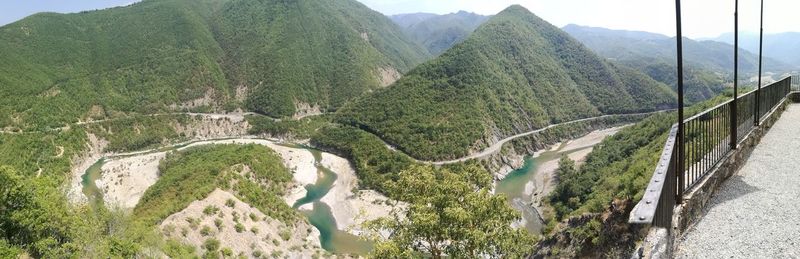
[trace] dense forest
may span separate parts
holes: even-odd
[[[374,133],[405,152],[417,158],[432,160],[459,157],[491,143],[493,139],[546,126],[555,123],[604,114],[642,112],[672,107],[674,94],[668,87],[634,70],[606,62],[565,33],[519,6],[513,6],[493,17],[473,33],[469,38],[438,57],[417,67],[392,86],[355,101],[341,110],[339,121]]]
[[[7,101],[0,109],[0,129],[57,128],[76,121],[118,116],[122,113],[149,113],[168,110],[230,110],[243,107],[276,117],[291,116],[300,108],[335,109],[350,99],[389,83],[430,55],[406,36],[391,20],[353,0],[332,1],[158,0],[147,0],[125,7],[73,14],[43,13],[0,27],[0,98]]]

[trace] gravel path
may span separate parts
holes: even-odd
[[[800,258],[800,105],[791,105],[756,147],[751,156],[741,170],[726,181],[710,201],[706,208],[705,216],[683,236],[677,245],[676,258]]]

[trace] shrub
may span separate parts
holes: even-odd
[[[237,233],[239,233],[243,232],[245,228],[241,223],[237,223],[235,226],[235,229]]]
[[[222,255],[226,257],[230,257],[233,256],[233,252],[231,248],[226,247],[221,250]]]
[[[200,234],[203,236],[208,236],[212,234],[211,228],[208,226],[203,226],[201,230],[200,229]]]
[[[219,210],[220,209],[215,206],[211,205],[204,207],[203,213],[208,216],[210,216],[218,212]]]
[[[281,238],[285,241],[288,241],[290,239],[291,235],[291,231],[287,230],[281,230],[279,234]]]
[[[205,240],[203,245],[202,247],[208,251],[215,251],[219,249],[220,247],[220,241],[216,239],[212,238],[210,238]]]
[[[218,230],[221,230],[222,228],[223,223],[221,219],[218,218],[214,220],[214,223]]]

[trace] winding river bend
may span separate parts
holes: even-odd
[[[337,178],[337,173],[321,165],[322,151],[305,146],[297,145],[288,145],[273,143],[296,150],[301,150],[312,153],[314,158],[314,164],[317,170],[318,177],[315,183],[304,186],[307,191],[306,195],[294,203],[293,207],[308,218],[309,222],[320,231],[321,246],[328,251],[341,254],[353,254],[366,255],[372,248],[372,244],[344,231],[338,229],[337,224],[330,207],[321,200],[332,188]],[[98,187],[96,181],[102,177],[102,169],[105,164],[114,158],[125,157],[133,157],[146,155],[159,152],[179,151],[190,146],[217,144],[217,141],[228,140],[238,140],[234,138],[219,139],[188,142],[146,151],[128,153],[103,157],[98,160],[84,172],[81,179],[82,191],[91,204],[96,204],[103,206],[104,197],[102,189]],[[254,141],[254,137],[240,140]]]
[[[315,165],[318,171],[318,177],[315,184],[306,186],[307,193],[306,196],[296,201],[293,207],[297,209],[306,204],[312,204],[312,210],[299,210],[306,215],[310,223],[320,231],[321,246],[325,249],[334,253],[366,255],[372,248],[372,244],[366,241],[359,239],[359,237],[338,229],[336,222],[328,205],[320,201],[331,189],[337,178],[337,174],[333,171],[321,165],[321,151],[306,147],[292,146],[288,147],[308,149],[313,155],[315,160]]]
[[[524,166],[511,172],[502,180],[497,182],[495,192],[505,194],[512,207],[522,212],[522,221],[515,223],[520,227],[525,227],[531,233],[540,234],[544,224],[539,207],[542,201],[552,190],[556,183],[553,179],[553,173],[557,169],[559,159],[565,155],[580,163],[592,150],[594,146],[598,144],[607,137],[615,134],[624,127],[618,127],[596,131],[582,137],[558,144],[549,150],[525,158]]]
[[[307,217],[310,223],[320,231],[321,246],[331,252],[343,254],[364,254],[372,250],[372,244],[344,231],[338,229],[336,220],[328,204],[336,205],[340,201],[324,203],[320,200],[333,188],[339,174],[321,165],[322,152],[306,146],[281,144],[272,140],[245,137],[243,138],[224,138],[183,143],[151,150],[121,154],[103,157],[98,160],[83,173],[81,180],[82,192],[90,201],[102,204],[104,198],[103,192],[95,182],[102,177],[102,166],[116,158],[142,156],[159,152],[173,151],[199,145],[229,143],[261,141],[312,154],[317,174],[315,182],[305,186],[306,194],[291,205]],[[599,143],[606,137],[615,134],[623,127],[619,127],[593,132],[583,137],[568,141],[550,150],[526,158],[524,166],[512,172],[503,180],[496,183],[496,192],[506,194],[511,205],[523,213],[523,220],[516,224],[521,227],[525,227],[532,233],[541,233],[543,221],[537,208],[542,200],[550,191],[555,183],[551,181],[553,171],[557,168],[558,160],[562,155],[568,155],[575,160],[581,160]]]

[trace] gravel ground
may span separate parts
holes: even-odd
[[[705,216],[682,237],[677,245],[676,258],[800,258],[800,105],[791,105],[774,126],[761,141],[740,171],[726,181],[706,206]]]

